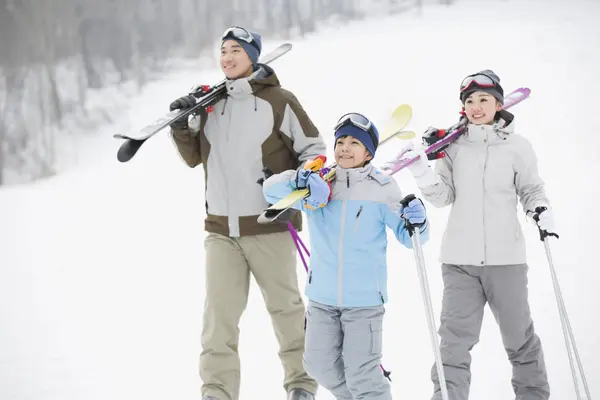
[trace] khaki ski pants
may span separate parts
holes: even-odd
[[[241,316],[247,305],[251,272],[261,290],[280,347],[279,355],[284,371],[283,386],[286,392],[293,388],[302,388],[315,394],[317,384],[303,369],[305,307],[299,291],[296,269],[296,251],[291,235],[286,232],[232,238],[210,232],[205,241],[206,264],[205,269],[205,281],[206,291],[201,342],[202,348],[200,359],[200,376],[203,382],[202,396],[213,396],[220,400],[238,400],[240,396],[240,361],[238,353],[239,330],[238,326]]]

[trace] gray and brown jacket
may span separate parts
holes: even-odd
[[[203,110],[201,114],[190,119],[188,129],[172,131],[173,140],[184,161],[192,168],[203,163],[205,174],[206,211],[205,230],[233,237],[279,232],[287,229],[285,224],[262,225],[257,223],[257,217],[268,205],[263,195],[261,186],[257,182],[263,175],[263,168],[268,168],[274,173],[297,168],[305,162],[326,153],[324,141],[295,96],[281,87],[275,72],[269,67],[262,65],[251,77],[226,82],[227,94],[217,101],[212,112],[207,113]],[[295,228],[301,230],[301,217],[298,213],[292,220]]]

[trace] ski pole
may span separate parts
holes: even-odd
[[[577,364],[586,396],[591,400],[591,396],[580,357],[578,351],[566,308],[555,269],[549,244],[549,237],[552,236],[559,238],[558,234],[543,230],[537,225],[541,240],[544,244],[545,251],[548,262],[557,304],[564,338],[573,381],[577,399],[582,399],[577,378],[577,372],[574,365],[573,354],[574,354]],[[533,218],[537,222],[539,222],[539,216],[547,207],[536,207]]]
[[[426,223],[413,224],[405,219],[405,225],[411,237],[413,249],[419,277],[422,295],[426,312],[427,319],[432,348],[434,353],[435,361],[443,400],[449,400],[446,382],[443,367],[440,348],[438,344],[437,336],[437,331],[431,299],[428,281],[423,253],[419,227]],[[410,202],[416,198],[414,194],[410,194],[400,201],[403,207],[407,207]]]

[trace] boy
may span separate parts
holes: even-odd
[[[298,187],[309,187],[310,195],[304,202],[306,207],[299,205],[307,214],[311,248],[311,259],[305,292],[308,299],[304,364],[306,371],[339,400],[391,400],[390,387],[379,367],[382,354],[382,328],[384,304],[387,300],[386,226],[390,228],[404,246],[411,248],[412,244],[404,220],[419,227],[424,243],[428,236],[428,224],[423,203],[415,198],[404,208],[399,204],[403,197],[395,180],[385,175],[371,165],[370,161],[375,155],[379,139],[378,131],[372,122],[360,114],[353,113],[342,116],[335,129],[335,147],[336,175],[331,187],[317,174],[307,170],[287,171],[266,180],[263,188],[266,199],[273,204]]]

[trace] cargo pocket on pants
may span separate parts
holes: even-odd
[[[382,349],[382,331],[383,321],[381,320],[370,321],[371,348],[371,355],[381,355]]]

